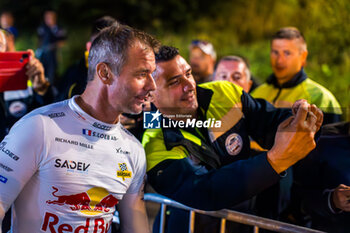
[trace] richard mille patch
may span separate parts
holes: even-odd
[[[239,154],[243,146],[243,141],[240,135],[236,134],[237,133],[232,133],[226,138],[225,145],[226,149],[229,154],[234,156],[235,155]]]

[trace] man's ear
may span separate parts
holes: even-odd
[[[307,49],[306,51],[303,51],[301,55],[302,57],[302,66],[305,67],[308,53]]]
[[[250,79],[248,82],[248,88],[247,92],[248,94],[252,86],[253,82],[254,81]]]
[[[105,84],[111,84],[112,80],[112,73],[109,67],[106,63],[100,62],[102,63],[98,63],[96,67],[96,72],[99,79]]]

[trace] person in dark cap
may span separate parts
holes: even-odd
[[[87,82],[88,58],[90,48],[93,41],[101,30],[112,25],[112,24],[117,23],[116,19],[110,16],[104,16],[94,21],[91,30],[91,35],[89,41],[86,42],[86,50],[83,57],[77,62],[68,68],[63,77],[58,87],[59,93],[56,100],[62,100],[73,97],[72,96],[81,94],[85,89]]]
[[[299,99],[305,99],[319,107],[324,112],[324,120],[323,124],[335,123],[340,121],[342,112],[340,105],[332,93],[321,85],[308,77],[304,70],[308,53],[306,40],[302,33],[295,27],[285,27],[280,29],[272,36],[271,41],[270,60],[273,73],[269,77],[265,83],[261,85],[252,92],[252,96],[256,98],[264,98],[276,107],[283,108],[289,108],[292,106],[293,102]]]
[[[215,50],[213,46],[210,42],[202,40],[193,40],[190,45],[190,65],[192,68],[192,72],[195,80],[197,84],[212,81],[216,59],[216,54]]]
[[[57,58],[57,49],[63,45],[64,40],[66,40],[67,34],[65,30],[57,24],[57,13],[52,9],[48,9],[44,12],[43,19],[43,23],[38,27],[37,31],[39,42],[39,47],[36,52],[36,54],[40,60],[43,64],[45,69],[45,74],[48,79],[52,84],[56,82]]]

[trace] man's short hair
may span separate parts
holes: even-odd
[[[176,56],[179,55],[179,49],[171,46],[162,46],[158,49],[160,50],[155,54],[156,63],[161,62],[163,62],[171,60]]]
[[[89,62],[88,77],[88,81],[93,80],[96,70],[97,64],[103,62],[108,64],[114,74],[118,76],[122,69],[128,58],[128,49],[137,42],[139,42],[144,45],[155,53],[159,47],[159,42],[155,38],[148,34],[144,32],[130,27],[126,25],[116,23],[102,30],[101,31],[92,43],[89,53],[88,64]]]
[[[220,62],[225,61],[233,61],[240,62],[244,64],[245,64],[245,71],[247,79],[248,82],[251,79],[250,66],[246,59],[242,57],[238,56],[231,55],[229,56],[225,56],[222,58],[220,60],[217,65],[221,64],[220,63]]]
[[[291,40],[296,39],[300,41],[301,47],[302,50],[305,51],[307,50],[307,46],[305,38],[301,32],[295,27],[284,27],[280,29],[272,36],[272,38],[271,42],[276,39],[286,39]]]
[[[12,17],[13,17],[13,16],[12,12],[5,10],[6,11],[2,11],[0,15],[1,16],[6,15]]]
[[[116,19],[110,16],[103,16],[94,21],[94,22],[91,29],[91,42],[94,39],[101,30],[112,25],[116,23],[118,23]]]
[[[57,12],[54,8],[48,7],[49,8],[45,8],[43,12],[43,16],[44,15],[49,12],[51,12],[57,14]]]

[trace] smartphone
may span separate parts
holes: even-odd
[[[28,78],[26,74],[26,69],[25,67],[28,62],[30,58],[30,53],[26,51],[20,52],[0,52],[0,92],[8,91],[13,90],[20,90],[27,89],[27,84]]]

